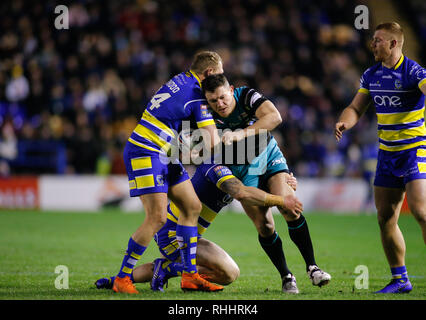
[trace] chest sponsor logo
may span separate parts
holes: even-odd
[[[401,100],[399,96],[388,96],[382,95],[384,96],[379,95],[375,95],[373,99],[376,105],[380,106],[384,106],[395,107],[401,106]]]

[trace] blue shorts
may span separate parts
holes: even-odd
[[[165,156],[159,153],[153,152],[140,147],[136,146],[129,142],[127,142],[124,149],[123,156],[129,182],[130,196],[133,197],[151,193],[168,193],[168,188],[189,179],[189,175],[181,163],[176,160],[172,162]]]
[[[381,150],[379,149],[377,166],[374,184],[376,186],[394,188],[405,188],[405,184],[413,180],[420,179],[426,179],[426,147],[422,146],[415,148],[396,152],[392,152]]]
[[[281,172],[289,172],[286,160],[278,146],[276,140],[272,137],[265,150],[248,165],[233,165],[229,166],[232,172],[237,178],[241,180],[244,185],[249,186],[265,189],[264,188],[268,179],[275,174]]]

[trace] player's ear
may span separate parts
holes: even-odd
[[[210,67],[208,68],[203,72],[203,76],[206,78],[207,77],[213,73],[213,68]]]
[[[394,39],[390,41],[390,49],[392,49],[396,47],[397,41]]]
[[[232,85],[230,85],[230,90],[232,95],[234,91],[234,89],[235,87]]]

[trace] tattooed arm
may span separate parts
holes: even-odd
[[[257,188],[243,185],[241,181],[236,178],[232,178],[223,182],[220,186],[221,190],[227,193],[235,199],[239,201],[244,205],[259,206],[265,206],[270,207],[277,206],[286,210],[294,212],[301,213],[303,209],[302,205],[298,199],[293,195],[289,195],[284,198],[280,196],[270,194],[263,191]]]

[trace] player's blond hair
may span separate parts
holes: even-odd
[[[396,22],[386,22],[378,25],[375,30],[384,30],[392,34],[400,45],[402,47],[404,40],[404,35],[402,27]]]
[[[222,60],[219,54],[213,51],[203,51],[199,52],[195,55],[192,63],[190,69],[196,73],[201,74],[208,68],[212,68],[216,69],[222,61]]]

